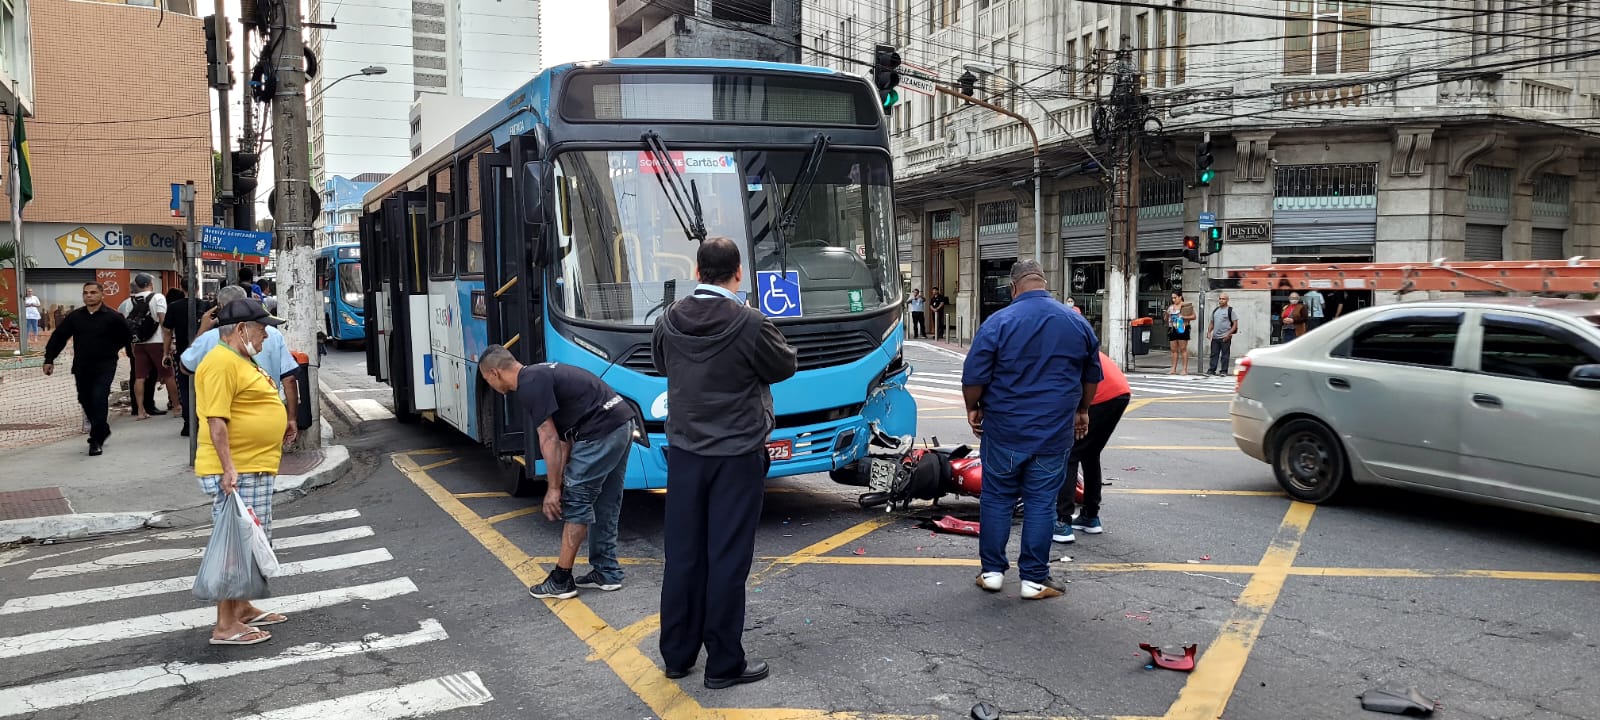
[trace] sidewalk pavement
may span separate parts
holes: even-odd
[[[58,378],[45,378],[37,368],[7,372],[1,386],[27,386],[26,392],[0,396],[1,422],[25,419],[26,423],[48,426],[45,430],[0,432],[0,450],[7,454],[0,475],[0,544],[25,539],[58,539],[152,527],[170,527],[210,522],[210,499],[200,490],[188,459],[188,439],[179,436],[181,419],[163,415],[140,421],[115,408],[111,417],[112,434],[101,457],[89,457],[69,373],[57,372],[66,378],[67,391],[53,387]],[[309,453],[286,453],[276,485],[277,501],[304,496],[309,489],[337,481],[351,466],[347,448],[332,444],[331,426],[324,419],[322,450]],[[62,438],[38,445],[39,434]]]
[[[1170,351],[1152,349],[1150,353],[1142,356],[1135,356],[1135,372],[1144,373],[1165,373],[1170,367]],[[968,348],[951,342],[929,338],[912,338],[905,341],[907,345],[914,347],[922,347],[951,354],[964,359]]]

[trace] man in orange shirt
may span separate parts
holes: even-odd
[[[1075,541],[1074,528],[1089,534],[1101,534],[1103,530],[1099,516],[1103,475],[1100,457],[1131,401],[1131,391],[1124,373],[1111,358],[1102,352],[1099,358],[1104,377],[1097,387],[1089,412],[1089,426],[1087,435],[1074,444],[1069,456],[1066,482],[1057,497],[1057,521],[1053,529],[1052,540],[1058,543],[1071,543]],[[1084,482],[1084,503],[1074,520],[1076,483],[1071,480],[1076,477],[1081,465]]]

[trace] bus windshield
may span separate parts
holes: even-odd
[[[799,284],[797,307],[781,315],[802,317],[843,316],[898,305],[900,292],[889,169],[886,155],[828,149],[805,196],[792,203],[798,210],[793,228],[780,234],[776,227],[781,205],[788,200],[809,153],[805,150],[763,151],[673,150],[669,158],[699,197],[709,236],[726,236],[740,245],[745,265],[743,291],[750,292],[758,272],[787,272]],[[568,152],[556,158],[557,260],[551,301],[556,308],[573,318],[627,325],[651,325],[668,303],[692,293],[697,243],[687,237],[660,182],[661,169],[651,154],[642,149]]]
[[[361,308],[364,303],[361,266],[359,262],[343,262],[338,265],[339,288],[344,303],[356,308]]]

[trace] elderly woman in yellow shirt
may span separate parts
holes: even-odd
[[[258,300],[240,299],[229,302],[217,311],[222,342],[205,355],[195,372],[196,412],[200,425],[195,468],[202,490],[213,496],[213,520],[219,520],[227,507],[227,494],[237,492],[247,507],[251,507],[270,539],[273,485],[279,468],[283,445],[293,441],[296,431],[288,422],[287,410],[271,379],[254,361],[266,337],[266,328],[284,322],[269,315]],[[286,622],[287,616],[261,610],[242,597],[218,602],[218,619],[210,641],[214,645],[254,645],[272,638],[257,626]]]

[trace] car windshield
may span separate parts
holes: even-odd
[[[344,302],[356,308],[362,308],[364,301],[364,297],[362,281],[361,266],[358,262],[345,262],[338,265],[339,281],[339,287]]]
[[[672,151],[671,160],[699,196],[708,235],[728,237],[740,246],[744,267],[743,293],[750,294],[759,284],[758,305],[778,317],[848,316],[898,304],[900,294],[888,163],[884,155],[834,150],[824,153],[810,189],[792,204],[798,208],[794,225],[779,243],[778,216],[804,166],[808,151],[692,151]],[[574,318],[630,325],[651,325],[668,303],[692,293],[697,243],[687,237],[660,182],[660,168],[651,154],[642,150],[575,151],[561,155],[555,164],[558,250],[552,301],[555,307]]]

